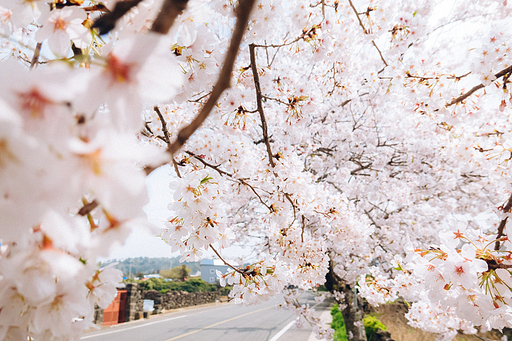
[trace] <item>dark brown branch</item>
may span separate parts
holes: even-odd
[[[263,109],[261,88],[257,68],[255,53],[255,44],[250,44],[249,46],[251,65],[256,92],[257,105],[257,109],[260,116],[261,124],[262,122],[263,139],[265,143],[270,164],[273,167],[275,167],[275,162],[274,164],[273,156],[268,136],[268,132],[266,120]]]
[[[288,201],[289,201],[292,206],[293,210],[293,214],[294,218],[290,226],[295,222],[296,218],[296,212],[297,208],[295,204],[293,202],[290,196],[290,194],[286,193],[284,193],[284,195]]]
[[[174,169],[178,177],[181,178],[181,176],[178,166],[178,164],[174,158],[175,157],[172,157],[172,161],[173,163]]]
[[[359,24],[362,28],[364,32],[364,34],[369,34],[368,30],[366,29],[359,16],[360,13],[357,12],[357,10],[353,4],[351,0],[348,0],[348,1],[356,16],[358,20]],[[377,50],[382,61],[385,65],[387,67],[388,65],[383,56],[380,50],[376,44],[374,40],[372,40],[372,43],[373,45]],[[380,73],[385,69],[383,69],[378,72]]]
[[[484,84],[480,84],[476,86],[475,86],[467,92],[456,98],[451,101],[450,103],[446,104],[446,107],[448,107],[461,102],[470,96],[475,92],[485,87],[485,85]],[[511,72],[512,72],[512,65],[502,70],[494,75],[495,76],[496,80],[502,77]]]
[[[207,167],[211,168],[215,170],[220,174],[222,175],[226,175],[230,177],[233,177],[233,175],[227,172],[220,169],[219,170],[219,165],[213,165],[207,162],[202,158],[196,155],[192,152],[188,151],[186,151],[187,154],[191,156],[195,159],[202,163],[205,167]]]
[[[42,46],[42,42],[38,42],[36,46],[33,57],[30,64],[30,69],[33,69],[37,63],[40,55],[40,51]]]
[[[211,92],[209,92],[206,94],[201,96],[196,99],[191,99],[187,101],[189,102],[196,102],[196,103],[201,101],[204,98],[210,96]]]
[[[224,260],[219,253],[213,246],[212,244],[209,244],[210,247],[223,263],[227,266],[231,268],[235,271],[243,275],[244,274],[246,274],[243,271],[237,268],[236,268]]]
[[[88,214],[98,206],[98,202],[95,200],[94,199],[91,203],[87,203],[87,202],[84,198],[84,205],[78,212],[78,214],[82,216],[86,216]]]
[[[505,236],[504,231],[504,229],[507,223],[509,217],[505,217],[503,220],[502,219],[498,228],[498,233],[496,239],[495,246],[495,250],[499,250],[500,246],[500,241],[501,237]],[[512,195],[511,195],[508,200],[507,204],[503,207],[503,212],[505,213],[509,213],[512,209]]]
[[[138,5],[142,0],[129,0],[125,1],[121,1],[117,2],[115,7],[113,11],[107,13],[95,20],[95,21],[92,27],[98,29],[100,35],[106,34],[115,28],[116,22],[123,16],[132,8]]]
[[[359,14],[356,9],[351,0],[348,0],[349,3],[354,12],[355,13],[359,23],[361,27],[362,27],[365,34],[368,34],[368,31],[366,29],[359,16]]]
[[[154,110],[157,114],[160,120],[162,128],[162,130],[164,134],[164,140],[168,145],[170,142],[170,135],[167,129],[166,122],[163,117],[158,107],[156,106],[154,106]]]
[[[497,263],[494,261],[486,261],[488,265],[489,270],[502,269],[508,269],[512,268],[512,264],[505,264]]]
[[[163,4],[160,12],[154,22],[152,26],[151,31],[163,34],[167,34],[169,30],[172,26],[175,20],[186,8],[188,0],[165,0]]]
[[[373,45],[376,49],[377,50],[382,61],[385,65],[387,67],[388,65],[382,54],[381,50],[379,48],[376,44],[374,40],[372,40],[372,43]],[[384,69],[384,68],[380,70],[379,73],[383,71]]]
[[[205,104],[201,109],[199,113],[190,124],[182,129],[178,134],[177,140],[172,143],[168,148],[168,152],[173,155],[182,147],[189,138],[201,125],[206,119],[215,105],[222,92],[230,87],[231,74],[238,52],[255,0],[240,0],[236,9],[237,19],[235,27],[222,69],[216,84],[213,88],[211,95]]]
[[[302,225],[301,236],[301,240],[302,244],[304,242],[304,238],[305,224],[305,219],[306,219],[304,215],[302,215]]]
[[[213,165],[207,162],[203,159],[192,152],[188,151],[186,151],[186,153],[193,157],[194,157],[194,159],[200,162],[206,167],[213,169],[219,173],[219,174],[228,176],[229,177],[250,188],[257,197],[262,204],[271,212],[273,212],[272,208],[265,203],[261,197],[257,192],[253,186],[248,183],[243,179],[235,179],[232,174],[229,173],[220,169],[219,170],[219,165]]]
[[[164,132],[164,137],[162,138],[161,136],[157,136],[157,138],[161,138],[168,145],[170,145],[170,135],[168,131],[166,122],[158,107],[159,106],[154,106],[154,110],[157,114],[160,120],[162,128],[163,134]],[[175,157],[172,157],[172,161],[174,169],[178,177],[181,178],[181,175],[178,166],[178,164],[174,158]],[[149,129],[148,126],[147,129]]]

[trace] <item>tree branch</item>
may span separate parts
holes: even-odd
[[[172,26],[175,20],[186,8],[188,0],[165,0],[163,4],[160,12],[157,17],[153,23],[151,30],[153,32],[164,34],[167,34],[169,30]]]
[[[200,162],[206,167],[212,168],[220,174],[225,175],[231,178],[232,178],[234,182],[235,180],[244,185],[250,188],[257,197],[262,204],[271,212],[273,212],[272,208],[265,203],[261,197],[257,192],[253,186],[248,183],[243,179],[235,179],[233,175],[227,172],[220,169],[219,170],[219,165],[213,165],[207,162],[192,152],[188,151],[185,152]]]
[[[42,46],[42,42],[38,42],[35,48],[34,54],[30,64],[30,69],[33,69],[37,63],[40,55],[40,51]]]
[[[98,202],[95,200],[91,201],[93,202],[88,203],[86,199],[83,199],[83,203],[84,205],[78,212],[78,214],[82,216],[86,216],[88,214],[98,206]]]
[[[128,0],[126,1],[121,1],[117,2],[115,6],[113,11],[107,13],[95,20],[95,21],[91,28],[95,28],[98,29],[100,35],[106,34],[115,28],[116,22],[123,16],[132,8],[138,5],[142,0]]]
[[[366,29],[359,16],[359,14],[356,9],[351,0],[348,0],[348,1],[356,16],[358,20],[359,24],[362,28],[364,32],[364,34],[369,34],[368,30]],[[381,59],[385,65],[386,68],[388,65],[383,56],[382,53],[376,44],[374,40],[372,40],[372,43],[373,45],[377,50]],[[379,73],[383,71],[385,69],[383,69],[379,71]]]
[[[199,113],[190,124],[182,129],[178,134],[177,140],[172,143],[167,150],[172,156],[181,148],[190,137],[201,125],[209,115],[223,91],[230,87],[231,75],[232,71],[242,38],[248,22],[250,14],[254,4],[255,0],[240,0],[237,9],[236,7],[237,21],[235,27],[223,66],[216,84],[213,88],[211,95],[205,104],[201,109]]]
[[[482,83],[476,86],[475,86],[467,92],[456,98],[451,101],[450,103],[446,104],[446,107],[448,107],[461,102],[467,98],[475,92],[485,87],[486,86]],[[508,67],[495,74],[495,76],[496,80],[511,72],[512,72],[512,65]]]
[[[170,135],[168,131],[166,126],[166,122],[163,117],[158,107],[156,106],[154,106],[154,110],[157,114],[160,120],[165,139],[164,140],[165,142],[169,144],[170,142]]]
[[[505,217],[503,220],[502,219],[498,228],[498,233],[496,239],[495,246],[495,250],[499,250],[500,246],[500,241],[501,237],[505,236],[504,232],[503,232],[508,220],[508,217]],[[509,213],[512,209],[512,195],[511,195],[508,200],[507,204],[503,207],[503,212],[505,213]]]
[[[255,49],[256,45],[251,43],[249,46],[251,65],[256,92],[257,106],[257,110],[260,116],[261,124],[262,122],[263,139],[266,146],[268,156],[271,167],[275,167],[275,162],[274,164],[273,156],[268,136],[268,132],[266,120],[263,109],[262,100],[261,88],[260,86],[259,77],[257,69],[255,53]]]
[[[213,246],[212,244],[209,244],[210,247],[223,263],[227,266],[231,268],[235,271],[243,275],[245,274],[244,271],[240,270],[241,269],[236,268],[224,260],[219,253]]]

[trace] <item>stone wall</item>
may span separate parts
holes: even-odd
[[[144,317],[143,304],[145,299],[154,301],[154,309],[152,314],[160,314],[164,310],[168,310],[197,305],[220,301],[221,295],[220,291],[208,292],[200,292],[190,293],[182,291],[170,291],[165,294],[162,294],[154,290],[144,291],[135,283],[126,284],[127,296],[125,315],[125,322],[136,320]],[[103,309],[95,306],[95,323],[101,325],[103,321]]]
[[[138,284],[134,283],[127,283],[126,286],[127,294],[127,298],[125,314],[125,322],[131,321],[139,319],[143,317],[143,291],[138,286]]]
[[[143,292],[144,299],[153,300],[154,302],[154,309],[153,314],[161,313],[164,310],[168,310],[191,306],[209,303],[219,300],[221,296],[220,291],[208,292],[200,292],[190,293],[182,291],[169,291],[165,294],[161,294],[157,291],[152,290]]]

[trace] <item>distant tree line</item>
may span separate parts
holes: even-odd
[[[171,258],[165,257],[154,258],[144,257],[137,257],[135,258],[129,258],[122,260],[111,260],[101,263],[102,268],[112,263],[117,262],[117,263],[114,267],[122,271],[124,276],[130,278],[139,277],[150,274],[158,274],[163,270],[169,270],[175,267],[179,267],[184,264],[188,270],[187,276],[195,273],[200,270],[200,262],[186,262],[180,263],[179,261],[180,257],[175,257]]]

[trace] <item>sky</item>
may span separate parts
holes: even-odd
[[[172,192],[169,187],[169,183],[175,180],[174,171],[168,164],[153,171],[146,179],[149,198],[149,203],[143,208],[148,217],[149,222],[159,228],[165,228],[165,223],[172,214],[167,208],[172,196]],[[122,259],[138,257],[176,257],[181,255],[177,252],[171,253],[171,247],[167,245],[164,241],[152,234],[145,227],[132,232],[124,245],[113,250],[108,258],[99,260],[102,261],[113,259],[122,260]],[[227,259],[234,259],[249,252],[239,247],[231,247],[220,251],[223,257]],[[208,259],[214,258],[214,253],[211,251],[206,251],[203,258]]]
[[[146,179],[150,201],[144,208],[150,222],[160,228],[165,228],[165,222],[171,214],[166,207],[172,194],[168,184],[172,179],[170,166],[166,165],[155,170]],[[177,257],[179,253],[172,253],[170,247],[160,238],[153,235],[146,228],[142,228],[133,231],[123,246],[117,248],[110,254],[109,259],[123,259],[132,257]]]

